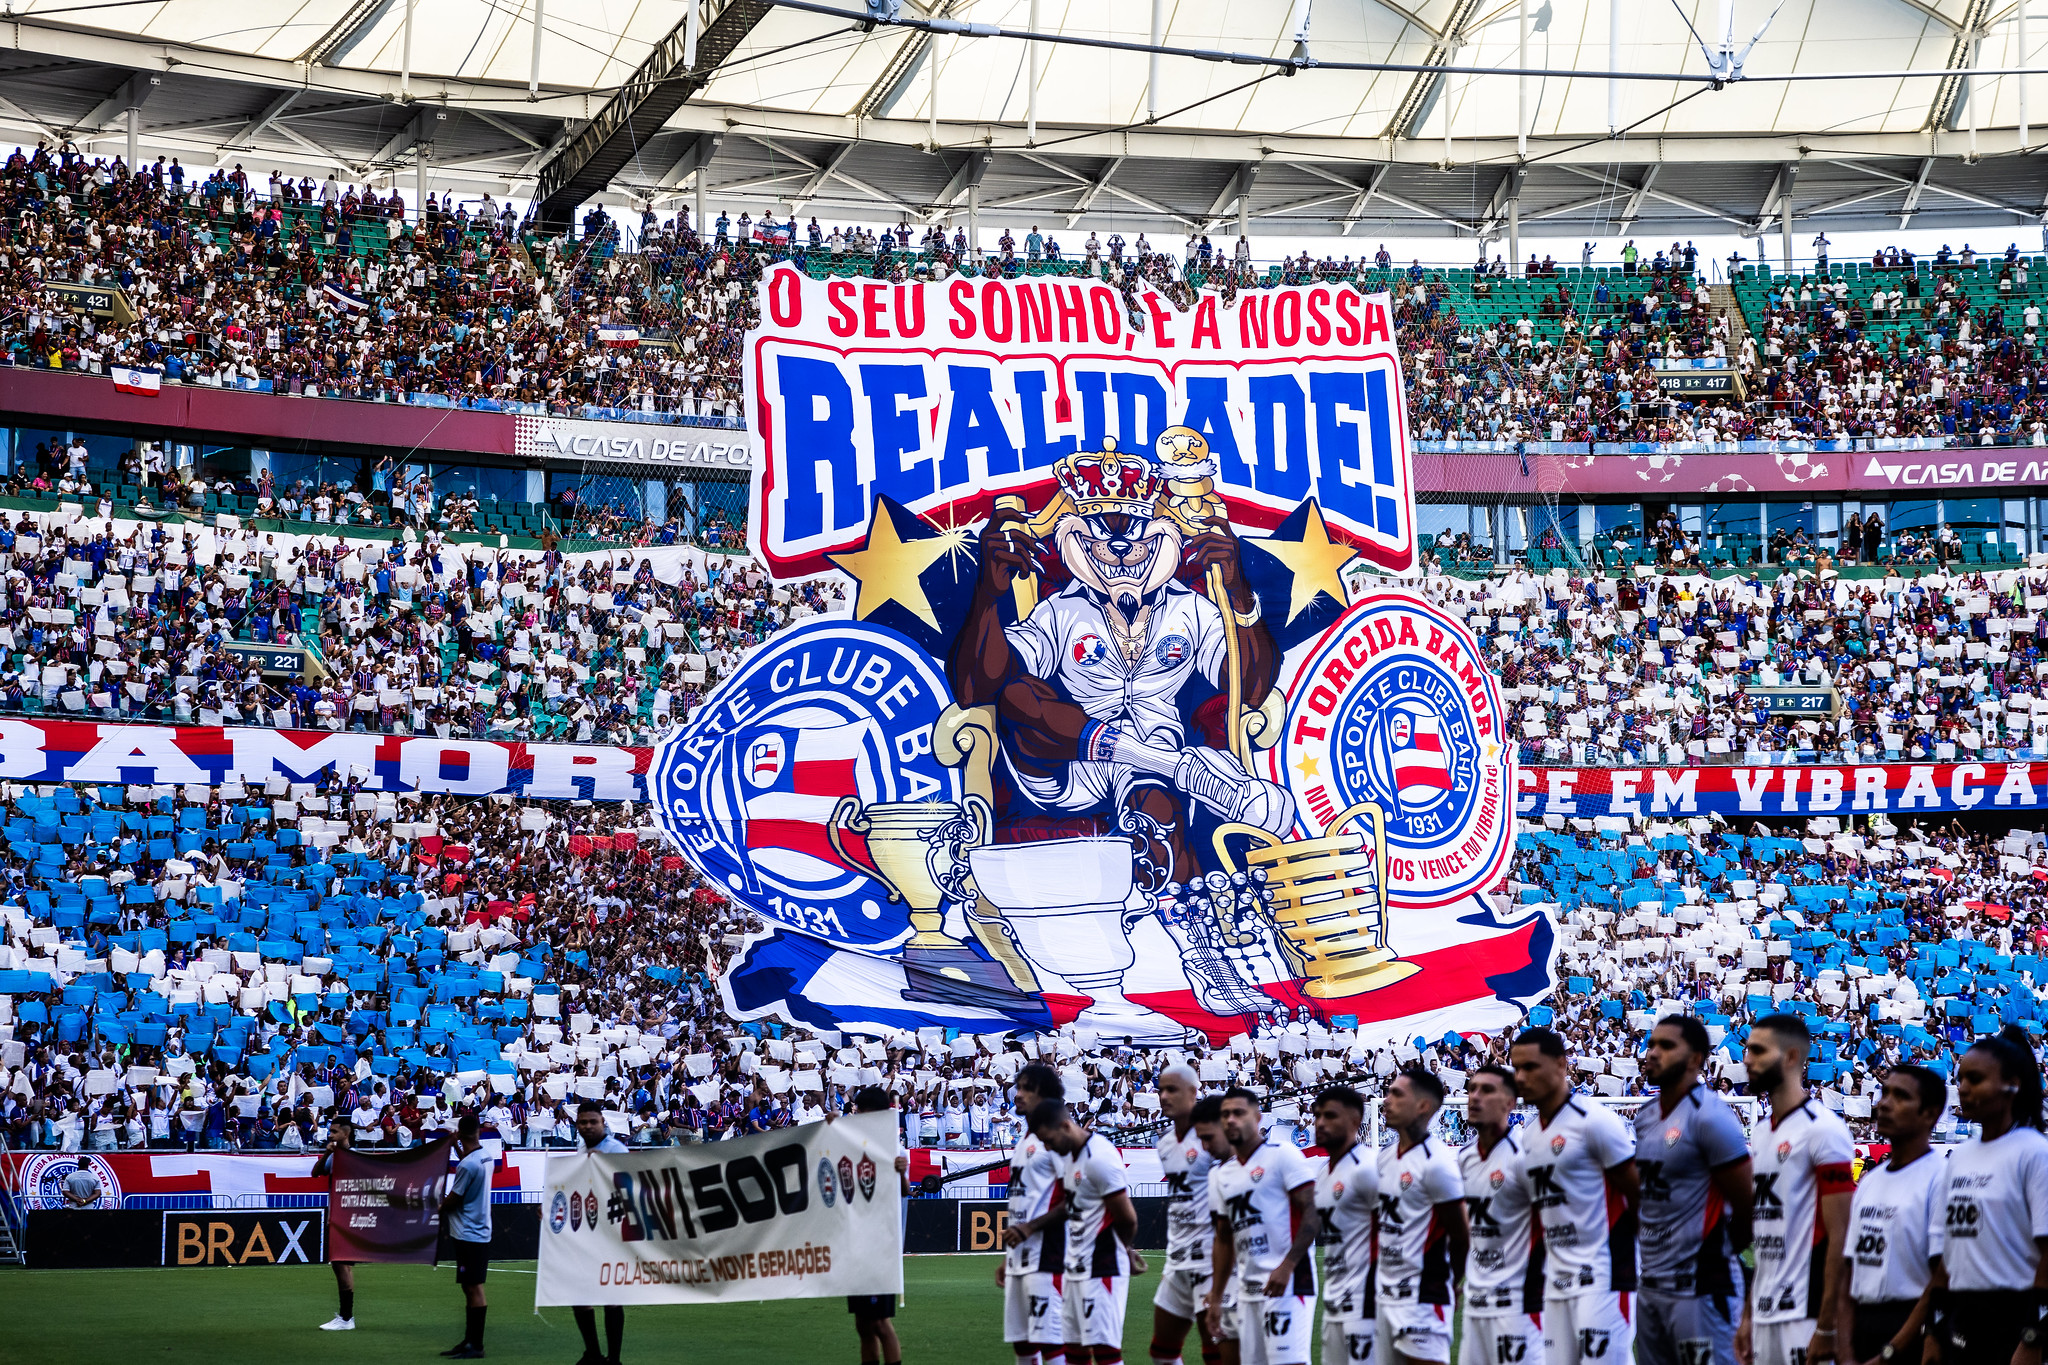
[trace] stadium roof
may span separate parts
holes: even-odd
[[[1514,199],[1525,235],[1774,232],[1788,193],[1801,228],[2020,227],[2041,221],[2048,202],[2025,105],[2048,124],[2048,13],[2026,21],[2016,0],[1628,0],[1360,0],[1255,4],[1218,1],[903,0],[899,24],[858,25],[859,0],[705,0],[697,66],[684,67],[684,0],[413,0],[409,45],[406,0],[15,0],[0,41],[0,127],[21,137],[68,135],[118,153],[134,106],[141,151],[362,179],[406,175],[426,143],[431,185],[572,203],[588,195],[672,203],[703,184],[718,205],[839,216],[957,216],[977,190],[984,223],[1233,231],[1241,203],[1259,234],[1499,235]]]

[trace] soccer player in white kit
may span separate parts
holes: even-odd
[[[1845,1245],[1853,1188],[1853,1145],[1843,1121],[1809,1096],[1803,1083],[1811,1033],[1799,1015],[1777,1013],[1754,1021],[1744,1047],[1750,1090],[1766,1099],[1771,1117],[1752,1132],[1754,1267],[1742,1321],[1736,1332],[1735,1351],[1739,1365],[1813,1365],[1836,1358],[1836,1306],[1847,1263],[1841,1253]]]
[[[1215,1179],[1225,1163],[1234,1161],[1235,1153],[1224,1131],[1222,1120],[1222,1096],[1208,1096],[1198,1101],[1192,1112],[1194,1134],[1210,1158],[1210,1165],[1198,1194],[1203,1210],[1211,1209]],[[1217,1365],[1240,1365],[1236,1280],[1226,1270],[1219,1279],[1212,1279],[1210,1287],[1221,1286],[1220,1312],[1213,1321],[1207,1310],[1207,1292],[1197,1314],[1206,1338],[1214,1342]],[[1213,1243],[1216,1231],[1213,1215],[1209,1219],[1212,1242],[1210,1260],[1214,1276]]]
[[[1517,1134],[1509,1122],[1517,1100],[1513,1072],[1496,1064],[1471,1071],[1467,1083],[1467,1122],[1476,1136],[1458,1152],[1471,1239],[1462,1294],[1464,1309],[1459,1365],[1542,1365],[1543,1257],[1533,1244],[1532,1200]]]
[[[1019,1365],[1054,1365],[1065,1356],[1060,1305],[1067,1219],[1060,1205],[1064,1160],[1028,1130],[1011,1155],[1008,1220],[1001,1238],[1006,1252],[995,1273],[998,1286],[1004,1290],[1004,1341],[1011,1343]],[[1063,1084],[1055,1070],[1041,1063],[1023,1066],[1012,1086],[1018,1114],[1027,1118],[1045,1100],[1063,1100]]]
[[[1736,1256],[1750,1241],[1753,1180],[1747,1132],[1724,1100],[1701,1082],[1700,1072],[1713,1047],[1704,1023],[1692,1015],[1673,1014],[1660,1019],[1651,1030],[1640,1065],[1644,1080],[1658,1089],[1657,1098],[1637,1107],[1632,1122],[1641,1187],[1636,1352],[1641,1365],[1734,1365],[1733,1338],[1741,1310],[1743,1271]]]
[[[1520,1140],[1534,1211],[1544,1239],[1545,1285],[1542,1324],[1547,1365],[1613,1365],[1630,1360],[1634,1334],[1634,1294],[1637,1276],[1636,1222],[1640,1191],[1633,1133],[1612,1111],[1573,1096],[1564,1039],[1545,1027],[1520,1032],[1510,1051],[1519,1096],[1537,1109],[1536,1122],[1526,1126]]]
[[[1382,1101],[1382,1117],[1397,1139],[1376,1153],[1379,1206],[1376,1235],[1374,1360],[1383,1365],[1449,1361],[1456,1298],[1455,1281],[1464,1269],[1469,1239],[1462,1181],[1454,1149],[1431,1134],[1431,1126],[1446,1096],[1441,1080],[1426,1070],[1411,1067],[1390,1081]]]
[[[1133,1245],[1138,1230],[1135,1209],[1130,1200],[1121,1153],[1108,1140],[1075,1123],[1062,1101],[1046,1100],[1029,1116],[1032,1134],[1063,1159],[1062,1186],[1068,1220],[1062,1289],[1063,1325],[1068,1365],[1115,1365],[1120,1362],[1130,1275],[1143,1273],[1146,1261]]]
[[[1168,1124],[1154,1146],[1168,1192],[1166,1254],[1159,1286],[1154,1297],[1154,1323],[1150,1354],[1154,1365],[1179,1365],[1189,1328],[1200,1317],[1209,1284],[1212,1231],[1208,1216],[1208,1173],[1214,1162],[1195,1131],[1194,1111],[1199,1101],[1199,1075],[1186,1063],[1164,1067],[1158,1081],[1160,1109]],[[1203,1360],[1213,1363],[1216,1349],[1204,1326],[1201,1332]]]
[[[1322,1358],[1325,1365],[1370,1361],[1374,1329],[1371,1275],[1378,1200],[1377,1157],[1360,1139],[1365,1103],[1356,1090],[1338,1085],[1322,1091],[1313,1107],[1315,1139],[1326,1155],[1317,1177],[1315,1199],[1320,1221],[1318,1244],[1325,1248],[1322,1270]]]
[[[1292,1143],[1266,1136],[1258,1100],[1249,1090],[1233,1087],[1223,1095],[1222,1121],[1233,1154],[1211,1172],[1212,1278],[1205,1310],[1213,1334],[1219,1333],[1225,1279],[1237,1280],[1239,1348],[1242,1365],[1309,1365],[1316,1285],[1311,1249],[1319,1223],[1314,1204],[1315,1171],[1311,1163]]]
[[[1846,1293],[1840,1295],[1835,1340],[1850,1362],[1881,1361],[1885,1365],[1918,1365],[1923,1355],[1923,1337],[1931,1307],[1927,1293],[1931,1258],[1940,1254],[1940,1243],[1929,1236],[1940,1231],[1946,1204],[1946,1154],[1931,1151],[1930,1133],[1947,1108],[1947,1084],[1939,1074],[1923,1066],[1901,1065],[1888,1072],[1872,1112],[1877,1135],[1891,1144],[1888,1160],[1865,1169],[1852,1197],[1850,1229],[1841,1253],[1848,1260]]]
[[[1953,1365],[2039,1365],[2048,1320],[2048,1137],[2043,1137],[2043,1081],[2028,1038],[2015,1025],[2000,1034],[1981,1038],[1957,1060],[1957,1113],[1978,1127],[1975,1136],[1951,1148],[1947,1161],[1945,1207],[1930,1236],[1930,1250],[1940,1257],[1932,1270],[1929,1295],[1933,1311],[1927,1360]]]

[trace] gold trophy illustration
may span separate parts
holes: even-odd
[[[902,949],[910,1000],[988,1005],[991,991],[1006,995],[1016,992],[1015,974],[1002,960],[990,961],[944,929],[949,905],[967,914],[977,898],[969,868],[969,852],[993,841],[994,814],[989,800],[970,791],[959,802],[939,801],[866,803],[856,796],[841,797],[827,822],[827,838],[842,863],[860,869],[887,887],[890,902],[906,905],[913,933]],[[845,838],[848,834],[860,836],[868,856],[862,858]],[[958,992],[947,989],[946,981],[962,983]]]
[[[1218,856],[1233,875],[1241,869],[1228,841],[1242,837],[1251,841],[1240,862],[1261,883],[1259,895],[1292,956],[1299,958],[1307,995],[1319,999],[1341,998],[1383,988],[1419,972],[1417,965],[1399,960],[1387,941],[1388,906],[1384,876],[1387,860],[1385,811],[1377,801],[1363,801],[1348,807],[1326,826],[1322,837],[1282,841],[1261,828],[1243,824],[1228,824],[1216,830],[1214,842]]]

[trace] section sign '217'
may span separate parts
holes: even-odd
[[[760,284],[760,327],[746,341],[747,400],[756,458],[750,533],[777,578],[837,570],[854,581],[850,612],[804,622],[752,652],[652,757],[648,790],[667,832],[707,880],[770,927],[746,940],[722,979],[729,1009],[835,1027],[951,1026],[981,1032],[1076,1023],[1112,1038],[1224,1037],[1280,1015],[1349,1018],[1385,1037],[1504,1027],[1549,987],[1555,937],[1542,913],[1495,903],[1513,843],[1515,774],[1500,735],[1499,691],[1463,626],[1404,591],[1355,591],[1346,574],[1362,564],[1400,573],[1415,563],[1414,496],[1390,299],[1331,284],[1220,294],[1059,274],[917,283],[810,278],[780,266]]]

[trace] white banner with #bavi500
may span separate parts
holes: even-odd
[[[702,1303],[901,1293],[902,1229],[900,1186],[894,1163],[900,1147],[893,1113],[859,1114],[725,1142],[613,1154],[580,1152],[548,1158],[536,1301],[537,1306]]]

